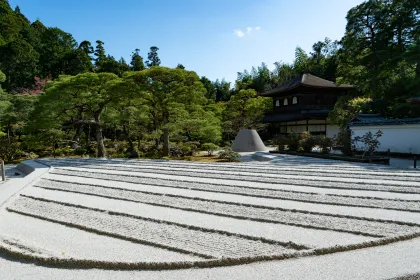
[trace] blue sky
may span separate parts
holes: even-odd
[[[259,65],[264,62],[271,68],[275,61],[292,62],[294,57],[294,51],[297,45],[309,52],[314,43],[327,37],[334,40],[343,37],[346,22],[345,17],[348,10],[362,2],[361,0],[226,0],[42,0],[9,0],[12,7],[19,5],[22,12],[32,21],[39,19],[47,26],[58,27],[72,34],[79,43],[85,39],[93,43],[99,39],[105,42],[106,52],[118,59],[123,56],[127,61],[134,48],[140,48],[142,57],[146,57],[150,46],[155,45],[160,48],[159,55],[164,66],[174,67],[181,62],[187,69],[196,71],[200,76],[204,75],[212,80],[224,78],[228,81],[235,81],[238,72]]]

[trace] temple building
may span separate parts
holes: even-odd
[[[263,117],[263,122],[272,124],[271,131],[272,135],[279,134],[300,133],[306,131],[316,135],[325,135],[328,137],[334,137],[339,131],[338,126],[327,122],[327,118],[329,113],[333,108],[339,97],[345,95],[356,87],[349,85],[337,85],[333,82],[308,74],[303,74],[269,91],[262,93],[261,96],[267,97],[271,97],[273,101],[273,111]]]

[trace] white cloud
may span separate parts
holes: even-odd
[[[246,33],[240,29],[236,29],[235,28],[234,33],[237,37],[241,37],[239,38],[249,35],[251,35],[251,33],[256,32],[261,30],[261,27],[259,26],[255,26],[257,27],[247,27],[246,29]]]
[[[245,35],[245,33],[240,29],[235,29],[234,32],[235,35],[239,37],[244,37]]]

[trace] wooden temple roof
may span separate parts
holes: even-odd
[[[298,76],[275,88],[269,91],[265,92],[260,95],[269,97],[277,95],[281,93],[285,93],[291,91],[295,91],[299,88],[304,87],[308,88],[331,89],[343,89],[345,90],[354,89],[355,87],[351,85],[336,85],[334,82],[326,80],[310,74],[303,74]]]

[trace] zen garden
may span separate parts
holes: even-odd
[[[213,52],[228,52],[230,40],[239,40],[242,47],[254,41],[263,44],[269,28],[262,25],[234,30],[230,39],[218,36],[223,48],[204,49],[200,56],[175,47],[188,45],[167,32],[157,36],[141,35],[141,40],[152,45],[147,51],[137,48],[132,33],[110,34],[74,28],[74,34],[50,25],[69,23],[76,25],[76,19],[46,16],[54,11],[96,16],[100,13],[118,14],[119,2],[85,13],[59,3],[46,13],[26,0],[0,0],[0,279],[320,279],[420,279],[420,173],[416,163],[420,156],[420,2],[413,0],[348,0],[355,3],[339,13],[343,21],[338,37],[313,41],[309,50],[295,45],[304,44],[305,35],[288,37],[295,47],[293,60],[283,61],[283,51],[275,53],[272,65],[262,63],[237,73],[236,80],[216,78],[211,71]],[[221,20],[230,17],[210,3],[188,3],[180,1],[183,17],[174,18],[173,25],[194,19],[194,24],[203,24],[191,11],[207,9]],[[244,2],[238,12],[243,16],[261,13],[268,19],[275,4],[291,8],[294,4],[260,2],[254,6]],[[236,45],[231,58],[223,62],[214,71],[223,77],[235,65],[235,51],[253,58],[253,54]],[[172,18],[173,3],[161,0],[162,17]],[[144,19],[126,15],[118,20],[138,24]],[[128,57],[115,58],[111,52],[118,53],[124,44]],[[77,40],[84,36],[95,36],[116,39]],[[203,49],[205,38],[195,32],[198,42]],[[154,29],[154,17],[148,17],[147,28]],[[148,11],[158,9],[132,2]],[[92,3],[74,1],[89,8]],[[161,49],[151,44],[163,41]],[[330,17],[332,10],[318,17]],[[213,21],[201,14],[210,26]],[[112,29],[111,21],[102,23]],[[136,9],[124,7],[127,13]]]

